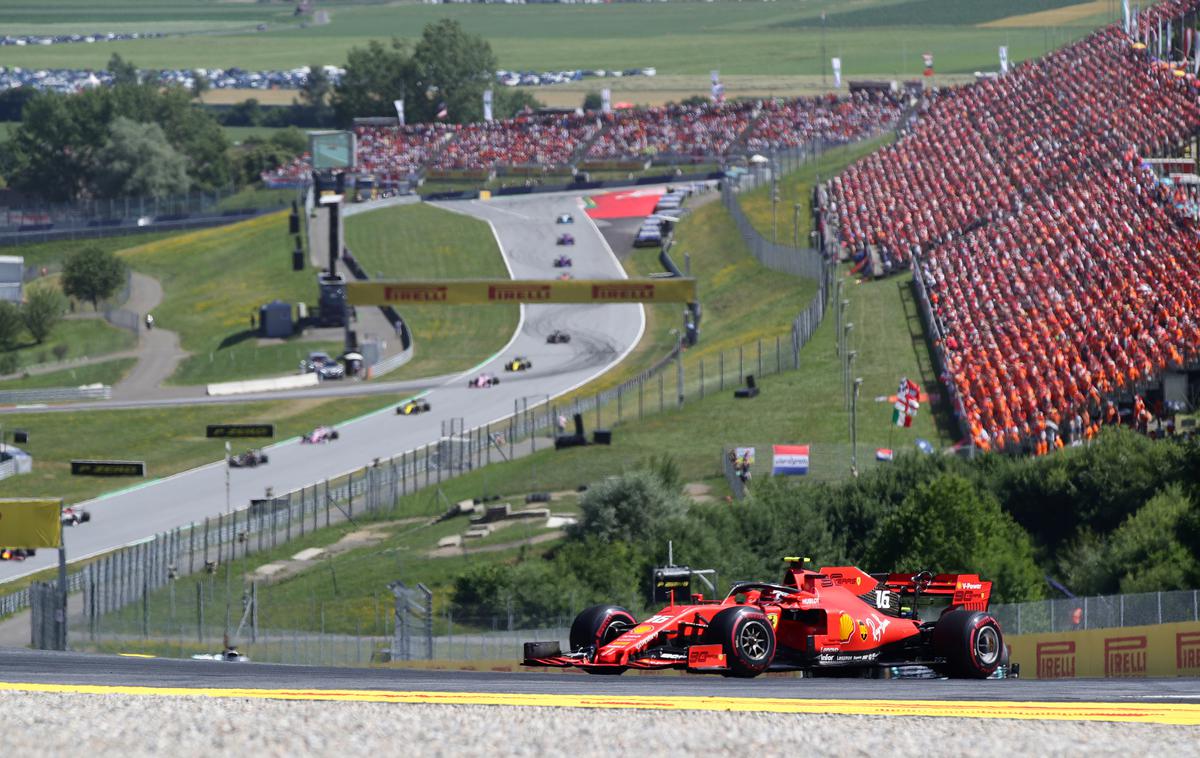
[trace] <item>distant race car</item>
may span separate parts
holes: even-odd
[[[429,401],[423,398],[417,398],[397,406],[395,414],[408,416],[428,412],[431,407]]]
[[[826,567],[817,571],[805,569],[800,558],[787,558],[790,564],[781,583],[741,582],[733,585],[723,600],[707,600],[697,594],[679,604],[672,603],[640,623],[628,611],[615,605],[598,605],[580,612],[570,629],[569,651],[563,652],[558,641],[525,643],[524,666],[577,667],[594,674],[619,674],[628,669],[684,669],[691,672],[753,677],[766,671],[797,670],[812,673],[920,665],[944,676],[979,679],[1019,673],[1019,668],[1010,665],[999,622],[987,612],[992,583],[971,574],[868,574],[855,567]]]
[[[256,467],[261,464],[267,464],[269,459],[267,454],[258,449],[252,449],[236,455],[231,455],[228,459],[228,464],[230,468]]]
[[[63,507],[61,515],[61,522],[63,526],[72,526],[91,521],[91,517],[89,512],[83,509],[74,507]]]
[[[575,245],[575,239],[572,235],[568,233],[564,233],[557,238],[556,244],[561,245]]]
[[[230,648],[220,653],[204,654],[192,654],[191,660],[201,660],[227,662],[249,662],[250,658],[234,649]]]
[[[565,268],[570,267],[574,264],[572,260],[568,255],[559,255],[554,259],[553,264],[555,268]]]
[[[20,549],[0,548],[0,561],[22,561],[29,557],[33,557],[36,553],[36,549]]]
[[[559,330],[554,330],[547,338],[547,344],[564,344],[569,343],[571,338],[569,333]]]
[[[326,426],[319,426],[307,434],[302,436],[300,440],[302,444],[319,444],[339,439],[340,435],[336,429]]]
[[[493,374],[483,373],[478,376],[468,381],[468,388],[485,388],[494,386],[500,384],[500,379]]]
[[[504,369],[509,372],[518,371],[523,371],[532,368],[532,362],[527,358],[521,356],[517,356],[508,360],[504,365]]]
[[[311,352],[307,359],[300,362],[301,371],[305,373],[316,373],[321,380],[334,379],[343,379],[345,375],[345,369],[343,365],[324,352]]]
[[[574,219],[571,214],[561,214],[556,217],[556,223],[561,224],[574,224]]]

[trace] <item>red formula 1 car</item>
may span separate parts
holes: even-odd
[[[585,610],[575,620],[570,631],[570,650],[562,653],[559,642],[526,642],[524,666],[578,667],[592,674],[618,674],[629,668],[654,669],[676,668],[696,672],[752,677],[769,670],[842,673],[858,667],[865,675],[878,668],[919,664],[947,677],[988,678],[1008,662],[1000,625],[987,611],[992,584],[974,575],[893,574],[872,576],[855,567],[827,567],[816,571],[805,569],[799,559],[786,559],[792,562],[781,584],[747,581],[734,585],[724,600],[706,600],[695,594],[689,604],[671,605],[639,623],[626,609],[602,604]],[[939,615],[930,600],[944,603]]]

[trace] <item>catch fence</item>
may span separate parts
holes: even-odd
[[[1200,590],[1171,591],[1053,599],[1020,603],[991,605],[990,611],[999,621],[1007,634],[1027,634],[1149,625],[1200,620]]]

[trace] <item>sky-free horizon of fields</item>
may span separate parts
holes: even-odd
[[[7,34],[89,33],[111,31],[167,32],[182,36],[132,41],[0,48],[0,66],[102,68],[114,51],[144,68],[240,66],[247,69],[290,68],[307,64],[343,64],[348,49],[374,39],[416,40],[425,24],[445,16],[489,40],[502,68],[521,70],[656,68],[661,75],[707,75],[713,68],[728,76],[821,76],[832,56],[842,57],[844,76],[914,76],[922,71],[922,53],[933,52],[937,72],[951,74],[997,69],[997,46],[1007,45],[1013,62],[1040,55],[1120,16],[1117,0],[1009,0],[1001,4],[984,0],[806,0],[632,3],[600,5],[443,5],[323,1],[317,4],[331,15],[329,24],[301,26],[289,3],[223,2],[219,0],[119,0],[98,4],[85,0],[57,0],[39,5],[20,0],[0,6],[0,28]]]

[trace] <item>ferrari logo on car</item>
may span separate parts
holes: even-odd
[[[858,628],[860,639],[865,642],[868,639],[869,631],[867,624],[859,620],[858,624]]]
[[[779,613],[768,613],[767,617],[770,622],[772,629],[778,629]]]

